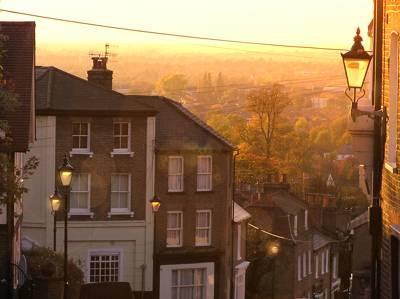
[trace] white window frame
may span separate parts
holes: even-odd
[[[307,275],[307,255],[305,251],[303,254],[303,277],[306,277]]]
[[[134,214],[132,211],[131,202],[132,202],[132,198],[131,185],[132,177],[130,173],[112,173],[110,178],[110,182],[112,180],[112,176],[120,176],[125,175],[123,176],[128,176],[128,189],[127,204],[128,204],[127,208],[112,208],[111,205],[112,196],[111,195],[113,193],[112,188],[112,184],[110,184],[110,211],[107,216],[110,217],[113,215],[130,215],[132,218]]]
[[[330,248],[326,249],[325,258],[325,273],[329,273],[330,268],[329,270],[330,254],[330,249],[328,249]]]
[[[309,250],[308,253],[308,274],[312,274],[312,257],[311,250]]]
[[[172,298],[172,270],[197,269],[206,269],[206,299],[214,299],[215,275],[214,269],[215,269],[214,263],[209,262],[205,263],[186,264],[164,265],[160,265],[160,294],[163,294],[163,298]]]
[[[297,258],[297,275],[298,281],[301,281],[302,279],[301,264],[302,264],[301,261],[301,255],[298,255]]]
[[[82,127],[81,129],[82,124],[87,124],[88,126],[88,134],[86,135],[78,134],[80,135],[74,135],[73,131],[71,136],[73,140],[74,136],[78,136],[79,138],[79,145],[80,143],[80,139],[82,136],[86,136],[87,138],[87,142],[86,147],[82,148],[80,148],[74,147],[74,143],[72,140],[72,153],[76,154],[79,153],[89,153],[90,151],[90,122],[81,120],[83,121],[72,121],[72,128],[75,124],[79,124],[80,131],[82,131]]]
[[[293,229],[294,233],[294,237],[295,235],[297,238],[298,232],[298,219],[297,215],[294,215],[294,231]]]
[[[319,265],[318,267],[319,261],[319,257],[318,253],[316,254],[315,255],[315,278],[318,279],[319,277]]]
[[[396,155],[397,145],[397,130],[398,132],[397,124],[398,102],[398,88],[399,72],[398,68],[399,58],[399,49],[398,45],[399,41],[399,34],[396,32],[392,32],[390,37],[389,70],[389,97],[388,118],[389,116],[388,125],[388,130],[387,153],[387,160],[384,167],[392,172],[395,172],[397,167]]]
[[[110,154],[111,157],[114,157],[114,155],[128,155],[132,158],[134,154],[131,150],[131,143],[132,137],[131,132],[131,122],[130,120],[120,119],[115,119],[113,122],[113,132],[112,136],[113,148],[112,152]],[[128,124],[128,133],[127,138],[128,136],[127,144],[127,148],[114,148],[114,138],[117,137],[122,138],[120,137],[124,137],[127,135],[122,135],[121,132],[121,124]],[[114,135],[114,125],[117,125],[115,124],[120,124],[120,134],[118,135]]]
[[[86,283],[91,283],[90,278],[90,267],[91,257],[97,255],[117,255],[119,256],[118,275],[118,281],[123,281],[123,272],[124,274],[123,267],[124,263],[123,258],[123,249],[119,248],[101,248],[97,249],[94,249],[88,250],[86,266],[86,273],[85,277]]]
[[[169,156],[168,159],[168,192],[183,192],[184,190],[184,157],[182,156]],[[178,172],[174,173],[170,173],[170,167],[169,167],[171,159],[179,159],[181,160],[182,168],[182,172],[180,173]],[[179,189],[173,189],[171,188],[170,179],[171,176],[180,176],[181,178],[181,188]]]
[[[195,246],[199,247],[204,246],[209,246],[211,245],[212,227],[212,210],[196,210],[196,221],[195,240]],[[207,213],[209,216],[209,226],[207,227],[198,227],[197,224],[197,217],[198,217],[200,213]],[[198,242],[197,237],[197,229],[201,229],[203,230],[208,229],[208,242],[206,243],[202,243]]]
[[[321,275],[325,274],[325,251],[322,251],[321,254]]]
[[[166,242],[166,247],[171,248],[182,247],[183,245],[183,211],[168,211],[167,214],[167,224],[166,231],[167,229]],[[180,215],[180,227],[174,228],[169,228],[168,225],[168,215],[172,215],[170,214],[176,214]],[[168,244],[168,231],[172,231],[171,230],[180,232],[179,237],[180,243],[178,244]]]
[[[211,155],[199,155],[201,156],[197,156],[197,191],[200,192],[208,191],[212,191],[213,185],[213,160]],[[210,178],[210,182],[209,188],[200,188],[199,185],[199,176],[201,175],[208,175]],[[210,159],[210,168],[209,172],[200,172],[199,168],[200,164],[200,161],[203,159]]]
[[[333,271],[332,275],[334,279],[337,279],[338,277],[338,256],[335,254],[333,258]]]
[[[92,218],[94,214],[91,211],[90,213],[91,205],[91,174],[86,172],[78,172],[80,173],[75,173],[72,175],[88,175],[88,192],[87,190],[88,196],[88,201],[87,206],[89,207],[84,209],[80,208],[72,208],[70,203],[69,207],[69,211],[68,214],[71,215],[90,215]],[[74,193],[82,193],[87,191],[72,191],[72,188],[70,191],[70,196],[69,200],[71,200],[71,195]]]
[[[241,260],[242,256],[241,258],[241,239],[242,241],[241,234],[241,228],[240,221],[237,226],[237,252],[236,256],[237,260]]]

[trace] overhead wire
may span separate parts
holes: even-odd
[[[0,8],[0,11],[12,14],[20,15],[43,19],[74,24],[89,26],[100,28],[117,30],[131,32],[163,36],[167,36],[172,37],[188,39],[203,40],[217,42],[240,44],[253,45],[274,47],[287,48],[304,49],[308,50],[331,51],[348,51],[348,49],[328,47],[323,47],[308,45],[297,45],[261,42],[219,38],[208,36],[204,36],[184,34],[156,31],[143,29],[131,28],[124,27],[90,22],[78,20],[61,18],[55,17],[36,14],[32,13],[6,9]]]

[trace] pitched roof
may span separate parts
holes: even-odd
[[[271,193],[271,197],[276,206],[277,206],[281,209],[286,213],[288,214],[295,215],[302,211],[302,210],[307,209],[307,204],[299,199],[288,191],[286,190],[278,190],[278,191]]]
[[[11,147],[2,149],[18,152],[26,152],[30,142],[33,142],[35,132],[34,119],[34,100],[33,69],[35,62],[35,22],[0,22],[0,33],[6,35],[7,39],[4,43],[4,47],[5,53],[1,63],[3,67],[4,79],[13,84],[13,91],[18,95],[18,108],[13,111],[0,111],[0,119],[7,120],[10,131],[10,136],[12,139]]]
[[[196,123],[201,127],[216,137],[221,141],[227,145],[232,148],[236,147],[210,126],[203,121],[189,110],[179,103],[170,99],[165,98],[163,99],[167,101],[177,109],[180,111]]]
[[[37,104],[36,108],[39,114],[85,113],[91,112],[116,113],[120,114],[133,113],[147,114],[154,115],[157,111],[149,105],[132,100],[130,96],[126,96],[117,92],[102,87],[54,67],[36,67],[36,90]],[[147,96],[136,96],[140,98],[147,98]]]
[[[238,204],[235,201],[234,203],[234,222],[237,222],[235,223],[241,222],[250,218],[251,216],[247,211]]]
[[[353,229],[357,228],[362,225],[365,224],[367,224],[369,220],[368,217],[368,211],[365,211],[365,212],[358,216],[352,220],[350,221],[349,225],[349,229]]]
[[[313,250],[319,250],[319,249],[324,247],[330,243],[336,241],[326,235],[321,233],[322,232],[315,231],[313,235]]]
[[[230,148],[228,149],[232,150],[236,147],[215,130],[186,108],[181,104],[173,100],[161,96],[144,99],[137,96],[131,96],[138,100],[142,103],[148,103],[156,107],[161,104],[165,104],[172,108],[179,113],[187,118],[207,133],[210,134],[224,146]]]

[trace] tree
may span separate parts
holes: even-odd
[[[168,75],[162,78],[158,83],[156,87],[156,91],[160,94],[168,97],[175,98],[181,100],[185,92],[185,88],[186,88],[188,82],[186,78],[183,74],[175,74],[171,75]]]
[[[284,91],[282,85],[275,84],[270,88],[266,88],[256,91],[250,93],[247,98],[247,105],[248,111],[252,113],[257,123],[259,130],[264,141],[264,153],[267,159],[271,158],[271,152],[275,136],[279,118],[284,110],[290,103],[290,99]]]

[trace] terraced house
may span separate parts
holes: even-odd
[[[189,292],[193,298],[228,298],[231,286],[231,255],[229,250],[231,222],[232,146],[214,131],[179,104],[169,99],[153,96],[127,96],[112,90],[112,72],[107,67],[107,57],[93,57],[93,68],[89,70],[87,81],[53,67],[37,67],[36,72],[37,98],[37,122],[38,138],[31,152],[43,160],[32,183],[30,197],[23,226],[25,241],[51,247],[53,236],[53,218],[48,198],[56,184],[56,170],[66,153],[75,169],[71,187],[69,218],[69,255],[82,263],[86,282],[127,281],[136,294],[146,296],[152,293],[160,298],[175,298],[181,294]],[[157,215],[157,226],[154,231],[154,216],[149,201],[156,195],[161,198],[161,208]],[[62,250],[63,240],[63,223],[60,218],[57,224],[57,250]]]

